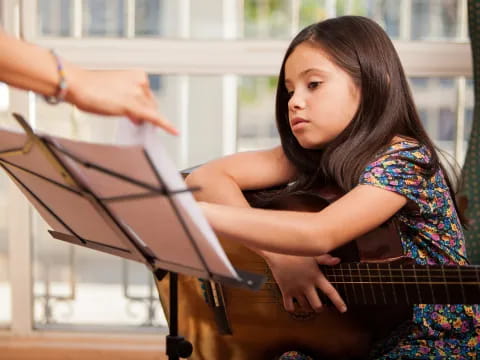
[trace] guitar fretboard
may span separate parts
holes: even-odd
[[[411,264],[406,265],[359,263],[345,263],[334,266],[321,266],[322,270],[327,278],[337,290],[347,304],[391,305],[396,304],[475,304],[480,303],[480,266],[458,266],[436,265],[423,266]]]

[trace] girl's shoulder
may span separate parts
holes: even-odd
[[[420,143],[416,140],[412,139],[400,139],[393,142],[386,148],[382,151],[378,153],[374,162],[392,161],[395,160],[401,162],[410,162],[415,164],[418,166],[428,166],[431,161],[431,150],[424,144]]]

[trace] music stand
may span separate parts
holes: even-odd
[[[193,349],[191,344],[178,334],[178,301],[177,272],[233,286],[259,289],[265,280],[263,276],[234,269],[191,195],[194,190],[187,187],[159,143],[155,144],[154,149],[141,146],[123,146],[92,144],[45,135],[35,134],[21,115],[13,115],[26,133],[0,129],[0,165],[20,189],[52,229],[48,231],[54,238],[145,264],[159,282],[170,272],[169,300],[169,333],[166,338],[166,352],[170,360],[189,357]]]

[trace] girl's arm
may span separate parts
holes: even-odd
[[[270,150],[253,152],[240,153],[213,161],[202,166],[190,174],[186,179],[186,183],[190,186],[200,186],[202,190],[194,193],[197,200],[226,205],[228,210],[233,206],[239,209],[249,210],[250,206],[243,195],[242,190],[253,189],[262,189],[277,185],[286,184],[295,176],[295,169],[286,158],[281,147]],[[346,311],[345,304],[336,290],[328,281],[319,269],[318,264],[334,265],[340,260],[327,255],[318,259],[277,254],[257,249],[253,249],[265,259],[272,271],[281,291],[285,308],[289,311],[295,311],[293,299],[297,300],[300,306],[306,310],[312,309],[319,312],[322,308],[322,303],[317,293],[316,288],[326,293],[336,307],[341,311]]]
[[[384,223],[406,204],[407,200],[404,196],[393,192],[369,185],[360,185],[321,211],[316,213],[241,208],[224,206],[216,204],[201,203],[204,213],[217,234],[240,242],[249,247],[278,253],[294,255],[313,256],[325,254]]]
[[[62,59],[62,63],[68,88],[65,100],[73,104],[82,110],[103,115],[119,115],[126,116],[136,123],[147,121],[164,128],[173,135],[177,133],[173,126],[158,113],[156,102],[149,86],[148,79],[144,71],[136,70],[108,71],[94,71],[81,68]],[[3,32],[0,27],[0,81],[15,87],[36,92],[40,94],[51,96],[57,94],[60,80],[56,62],[52,54],[48,50],[12,37]]]
[[[188,175],[184,182],[190,187],[200,187],[199,191],[193,192],[197,201],[206,201],[210,203],[220,204],[244,208],[251,208],[242,192],[244,190],[263,189],[278,185],[286,184],[292,179],[295,173],[295,169],[285,156],[281,147],[277,147],[269,150],[238,153],[215,160],[201,166]],[[258,248],[256,252],[268,259],[268,253]]]
[[[280,146],[269,150],[239,153],[221,158],[210,162],[193,171],[185,180],[188,186],[198,186],[202,189],[194,193],[197,200],[243,207],[250,207],[242,193],[243,190],[265,189],[274,186],[288,183],[295,176],[295,169],[285,156]]]

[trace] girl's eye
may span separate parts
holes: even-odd
[[[294,92],[293,91],[289,91],[288,90],[287,95],[289,99],[293,96]]]
[[[320,81],[312,81],[314,82],[309,82],[308,87],[310,89],[314,89],[318,87],[321,83]]]

